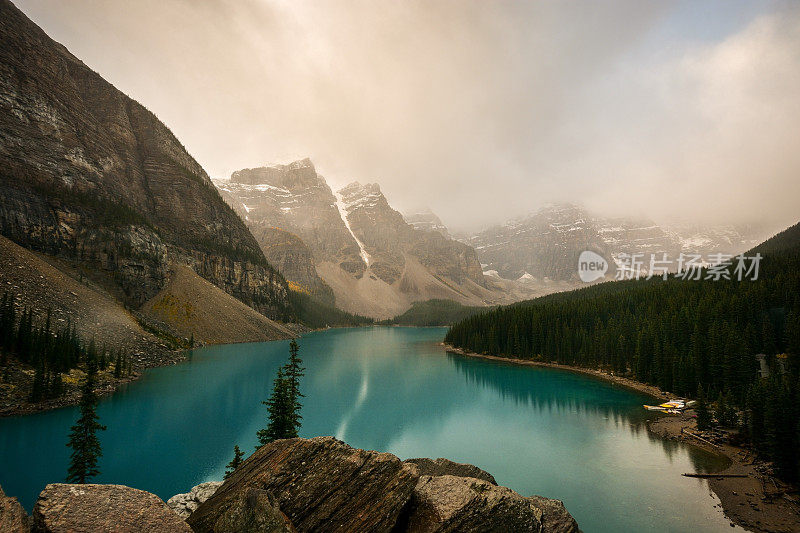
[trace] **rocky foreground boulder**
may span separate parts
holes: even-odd
[[[37,533],[96,532],[137,533],[141,532],[158,533],[170,533],[191,532],[190,528],[182,518],[173,511],[159,498],[151,493],[120,485],[80,484],[49,484],[42,492],[34,507],[33,514],[33,531]]]
[[[501,487],[478,479],[445,475],[443,476],[422,476],[415,488],[403,530],[415,533],[423,533],[461,531],[504,532],[508,531],[523,532],[542,532],[543,511],[531,501],[505,487]]]
[[[0,486],[0,532],[5,533],[24,533],[28,531],[30,527],[29,523],[29,519],[26,512],[16,498],[6,496]]]
[[[153,494],[120,485],[86,485],[50,484],[42,491],[34,508],[32,526],[20,504],[0,491],[0,533],[88,533],[113,531],[119,533],[147,532],[152,533],[295,533],[299,532],[418,533],[487,532],[579,533],[578,525],[561,502],[537,496],[525,497],[506,487],[498,486],[492,475],[475,466],[442,459],[413,459],[402,461],[392,454],[355,449],[332,437],[318,437],[311,439],[288,439],[276,441],[260,448],[223,483],[204,483],[183,494],[172,497],[167,504]]]
[[[427,458],[412,458],[404,462],[414,464],[417,468],[420,476],[439,476],[448,475],[474,478],[485,481],[494,485],[497,485],[495,478],[489,473],[473,465],[464,463],[458,463],[445,458],[438,458],[434,460]]]
[[[287,516],[282,513],[274,496],[266,490],[249,487],[238,495],[219,517],[214,522],[213,531],[217,533],[226,533],[230,532],[245,533],[297,533]]]
[[[187,520],[196,532],[219,531],[213,526],[250,489],[264,490],[274,495],[279,507],[298,531],[391,531],[410,498],[419,477],[415,467],[404,463],[392,454],[355,449],[331,437],[318,437],[311,439],[288,439],[273,442],[259,449],[239,467],[211,498],[201,505]]]
[[[356,449],[330,436],[310,439],[289,439],[273,442],[256,451],[227,481],[186,520],[196,533],[232,531],[253,532],[313,531],[404,532],[424,533],[464,531],[499,532],[578,533],[578,526],[560,501],[537,497],[524,497],[505,487],[498,486],[490,474],[474,466],[441,459],[414,459],[403,462],[394,455]],[[254,522],[259,518],[268,524]]]
[[[580,531],[576,521],[570,514],[565,507],[562,501],[543,497],[538,495],[534,495],[526,498],[542,510],[543,514],[542,518],[543,530],[548,531],[554,531],[568,533],[576,533]]]

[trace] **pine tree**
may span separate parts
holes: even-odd
[[[706,430],[710,428],[712,424],[711,414],[708,407],[702,386],[699,390],[697,402],[695,407],[697,418],[697,428],[701,430]]]
[[[262,403],[268,407],[269,419],[268,427],[257,432],[259,443],[257,448],[275,440],[297,437],[302,417],[300,413],[302,406],[299,400],[303,396],[300,390],[300,379],[304,374],[305,369],[299,356],[299,346],[293,338],[290,344],[290,354],[288,363],[280,368],[274,381],[273,390],[269,399]]]
[[[298,431],[301,426],[302,415],[299,414],[303,404],[298,400],[304,395],[300,392],[300,378],[304,376],[305,369],[302,365],[302,360],[299,356],[299,347],[294,338],[290,343],[290,354],[289,361],[284,367],[284,374],[286,379],[288,390],[288,400],[290,407],[290,421],[291,429],[289,432],[291,437],[298,437]]]
[[[737,425],[738,417],[735,407],[731,402],[728,393],[720,393],[715,412],[715,417],[721,427],[733,427]]]
[[[39,363],[35,368],[31,392],[29,398],[29,402],[38,402],[44,399],[47,387],[46,374],[45,368],[43,363]]]
[[[72,448],[70,465],[67,476],[67,482],[84,484],[99,474],[97,463],[102,454],[101,445],[96,433],[107,428],[98,422],[98,417],[96,413],[97,399],[94,389],[97,370],[95,361],[91,358],[87,363],[87,372],[86,379],[83,385],[80,403],[80,416],[71,429],[68,447]]]
[[[114,374],[113,374],[115,378],[120,378],[122,375],[123,368],[122,367],[122,355],[120,351],[117,355],[114,366]]]
[[[257,434],[259,442],[258,448],[275,440],[293,437],[292,428],[291,407],[289,393],[289,386],[284,374],[284,369],[282,366],[278,371],[274,382],[272,394],[268,400],[262,403],[267,406],[269,422],[267,428],[259,430]]]
[[[226,465],[226,471],[224,475],[224,479],[228,479],[242,463],[244,454],[236,444],[234,447],[234,457],[231,462]]]
[[[62,378],[61,373],[57,372],[52,379],[49,387],[48,394],[49,398],[57,398],[64,394],[64,387]]]

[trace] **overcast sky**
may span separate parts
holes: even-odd
[[[234,170],[310,157],[333,186],[353,181],[378,182],[392,205],[403,210],[427,204],[452,228],[475,228],[529,212],[548,202],[569,200],[606,214],[647,215],[657,220],[680,218],[706,223],[759,222],[776,227],[800,221],[800,3],[788,1],[545,1],[276,0],[17,0],[17,5],[57,41],[164,121],[213,177],[227,177]]]

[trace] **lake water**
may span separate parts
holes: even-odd
[[[442,457],[475,464],[491,472],[499,483],[520,492],[562,499],[585,532],[656,531],[732,531],[705,481],[680,476],[684,472],[715,470],[725,465],[720,458],[684,445],[651,437],[643,425],[648,415],[641,407],[647,397],[571,372],[510,365],[449,355],[439,345],[446,331],[441,328],[396,328],[374,327],[313,332],[300,338],[301,355],[308,372],[303,382],[304,399],[302,436],[334,435],[355,447],[391,452],[401,457]],[[221,478],[235,443],[249,454],[256,443],[255,432],[266,425],[266,409],[260,402],[268,396],[274,374],[288,355],[288,342],[277,342],[216,346],[195,350],[185,364],[149,370],[145,377],[101,401],[98,413],[109,429],[101,434],[104,453],[98,482],[123,484],[156,493],[164,500],[201,482]],[[67,435],[78,409],[71,407],[29,416],[0,419],[0,483],[7,494],[19,497],[29,511],[45,483],[63,481],[68,462]]]

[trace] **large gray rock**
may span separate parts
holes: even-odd
[[[26,533],[30,531],[30,524],[27,514],[16,498],[6,496],[0,486],[0,532],[5,533]]]
[[[173,496],[167,501],[167,505],[180,516],[185,519],[200,506],[199,505],[211,497],[222,484],[222,482],[205,482],[194,487],[187,493],[183,493]]]
[[[189,526],[159,498],[153,494],[121,485],[78,484],[49,484],[41,493],[35,505],[33,513],[33,531],[37,533],[87,533],[112,531],[116,533],[168,533],[191,532]]]
[[[274,495],[281,510],[299,531],[388,531],[392,529],[410,498],[419,477],[416,467],[402,462],[391,454],[355,449],[331,437],[319,437],[311,439],[293,439],[279,440],[262,447],[243,463],[209,500],[202,504],[187,520],[196,533],[215,532],[215,524],[237,504],[251,488],[266,490]]]
[[[578,532],[577,526],[573,519],[574,529],[566,529],[554,520],[555,529],[546,524],[550,503],[543,509],[542,502],[521,496],[508,488],[495,485],[480,479],[445,475],[441,476],[422,476],[414,491],[404,523],[398,528],[411,533],[435,533],[472,531],[504,533],[509,532]]]
[[[417,466],[420,476],[432,476],[451,475],[455,476],[476,478],[497,485],[495,478],[489,473],[473,465],[465,463],[458,463],[445,458],[438,458],[435,460],[427,458],[414,458],[404,461],[407,463],[411,463]]]

